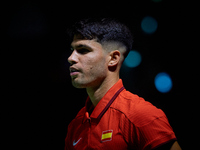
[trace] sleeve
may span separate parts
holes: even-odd
[[[166,116],[162,116],[162,117],[157,118],[147,124],[143,125],[145,126],[136,127],[135,130],[137,134],[138,148],[143,150],[156,148],[157,147],[168,142],[172,140],[176,140],[176,137],[171,126],[170,125]]]
[[[143,111],[137,111],[136,115],[129,117],[125,116],[122,116],[121,121],[120,129],[121,129],[123,136],[125,140],[128,144],[131,150],[132,149],[143,150],[147,150],[155,148],[160,146],[172,140],[176,140],[176,137],[171,126],[170,125],[166,116],[162,110],[156,109],[154,108],[156,107],[150,107],[154,109],[147,110],[149,109],[145,108],[147,109],[139,109]]]

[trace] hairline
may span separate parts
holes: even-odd
[[[78,33],[79,34],[74,34],[73,40],[74,42],[74,39],[81,40],[93,40],[101,44],[103,48],[104,47],[107,47],[107,45],[112,45],[113,46],[114,44],[116,48],[122,48],[126,50],[124,51],[128,51],[126,45],[125,46],[122,42],[115,40],[106,40],[108,41],[104,40],[102,41],[100,40],[96,37],[88,38],[83,36],[82,34]],[[113,51],[113,50],[107,49],[105,49],[109,51]],[[115,50],[117,49],[113,49]]]

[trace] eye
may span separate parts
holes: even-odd
[[[91,51],[85,48],[80,48],[82,49],[77,49],[77,52],[81,54],[86,54],[90,52]]]

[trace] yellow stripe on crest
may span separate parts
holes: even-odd
[[[102,140],[109,138],[113,137],[112,136],[112,132],[110,133],[108,133],[102,134]]]

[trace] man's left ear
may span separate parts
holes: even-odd
[[[111,67],[115,66],[119,63],[121,54],[120,51],[116,50],[115,50],[111,52],[110,53],[110,59],[108,65],[110,67]]]

